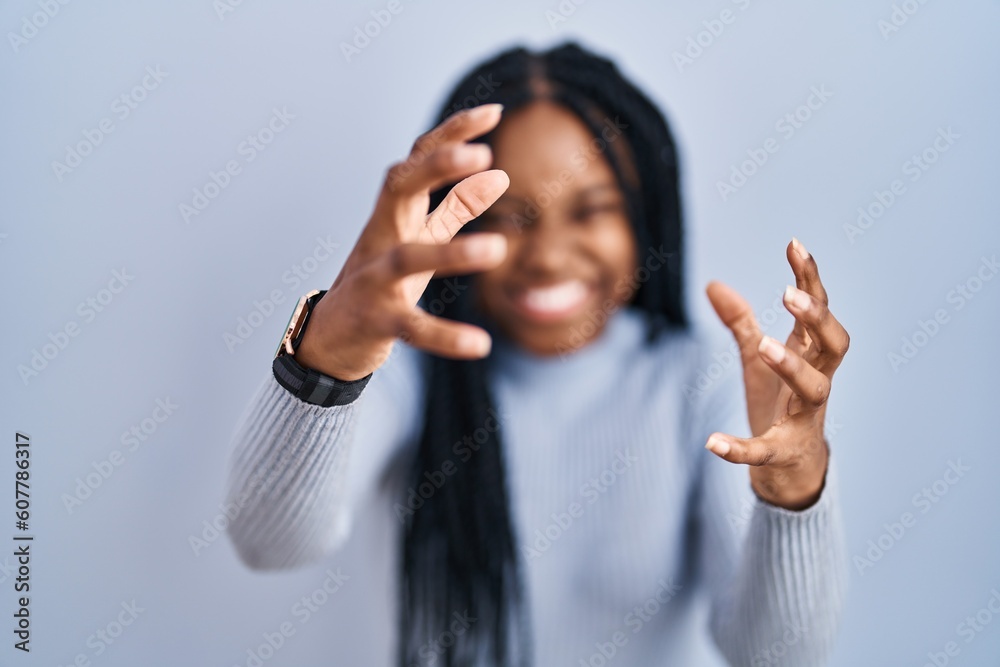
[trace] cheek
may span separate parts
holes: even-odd
[[[616,224],[603,226],[594,232],[590,246],[603,267],[603,272],[611,279],[616,281],[632,274],[636,267],[637,259],[634,235],[626,219]]]
[[[480,310],[488,314],[495,313],[498,305],[498,301],[502,298],[502,286],[508,274],[510,254],[507,259],[500,265],[490,270],[476,273],[473,278],[473,287],[475,291],[477,304]]]
[[[520,251],[517,238],[512,238],[510,234],[505,234],[507,243],[507,249],[506,254],[500,264],[491,269],[483,271],[478,271],[474,274],[479,282],[484,285],[484,288],[492,291],[499,290],[506,283],[513,273],[517,255]]]

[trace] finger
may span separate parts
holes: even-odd
[[[449,142],[464,142],[482,135],[493,129],[500,122],[503,104],[491,103],[461,110],[451,115],[435,128],[421,136],[415,141],[410,156],[417,156],[428,153],[436,147]]]
[[[425,232],[428,216],[429,190],[466,177],[473,178],[487,169],[492,161],[492,151],[487,145],[454,145],[441,150],[426,162],[416,166],[400,163],[390,168],[382,191],[376,203],[372,218],[371,232],[366,226],[365,233],[375,235],[378,239],[368,250],[378,253],[386,244],[411,239]],[[483,196],[491,195],[498,186],[495,174],[482,181],[474,180],[469,197],[473,198],[478,190],[483,190]],[[503,188],[510,184],[506,179]]]
[[[840,364],[847,352],[850,341],[849,334],[838,320],[833,316],[828,307],[804,291],[787,285],[783,300],[785,306],[795,318],[808,332],[811,339],[815,341],[818,353],[814,363],[818,369],[832,377],[833,373]]]
[[[386,182],[387,188],[390,192],[404,195],[433,189],[470,173],[486,168],[492,159],[490,148],[484,144],[469,145],[465,142],[489,132],[497,125],[501,117],[502,104],[487,104],[467,109],[452,115],[436,128],[418,138],[415,142],[408,157],[390,170]]]
[[[396,327],[396,334],[410,345],[439,356],[458,359],[473,359],[485,357],[489,354],[492,342],[488,333],[483,328],[430,315],[419,307],[415,307],[412,311],[399,320]]]
[[[492,268],[501,262],[506,253],[506,238],[502,234],[483,232],[466,234],[450,243],[438,244],[401,244],[383,255],[380,261],[385,277],[390,280],[398,280],[413,274],[428,271],[434,272],[438,276],[459,275]]]
[[[798,239],[794,236],[786,249],[786,257],[794,273],[799,288],[804,288],[806,284],[802,268],[804,263],[808,262],[811,256]],[[796,320],[788,340],[789,347],[801,355],[806,355],[812,342],[806,327],[800,322]]]
[[[828,305],[828,296],[819,276],[817,263],[813,257],[797,238],[793,238],[786,249],[786,256],[796,277],[796,284],[798,288],[807,292],[823,305]]]
[[[753,438],[739,438],[731,435],[716,432],[710,435],[704,447],[724,460],[734,463],[758,466],[767,465],[774,462],[778,457],[778,449],[773,444],[767,434]]]
[[[757,350],[762,334],[752,310],[747,301],[734,290],[727,285],[718,281],[712,281],[707,286],[706,293],[714,309],[722,321],[732,332],[741,351],[741,356],[744,367],[757,360],[758,356]]]
[[[501,170],[490,170],[467,177],[452,188],[438,207],[427,217],[426,234],[429,238],[427,242],[445,243],[452,239],[462,226],[479,216],[487,209],[506,191],[510,184],[509,177]]]
[[[451,143],[436,148],[428,154],[419,158],[410,158],[391,167],[386,176],[384,192],[391,199],[400,198],[427,193],[448,183],[452,183],[466,176],[488,168],[491,164],[493,159],[491,146],[484,144]]]
[[[831,384],[830,378],[807,362],[798,354],[770,336],[762,336],[759,348],[760,356],[804,403],[813,407],[819,407],[825,403],[829,395]]]

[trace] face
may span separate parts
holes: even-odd
[[[635,238],[627,214],[625,197],[605,156],[606,151],[623,149],[625,139],[610,121],[602,137],[596,139],[573,113],[553,103],[539,100],[506,115],[493,135],[494,167],[507,172],[511,187],[479,220],[479,230],[504,233],[508,244],[507,258],[496,268],[475,276],[480,307],[505,335],[524,348],[538,355],[562,354],[589,344],[602,333],[604,321],[633,296],[636,262]]]

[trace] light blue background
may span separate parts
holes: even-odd
[[[961,650],[950,665],[995,665],[1000,651],[1000,617],[967,642],[956,627],[1000,590],[999,453],[996,425],[1000,280],[991,280],[959,310],[948,294],[999,252],[997,161],[1000,151],[996,1],[928,2],[886,40],[877,25],[893,13],[892,1],[659,3],[585,1],[554,27],[546,17],[558,3],[402,2],[402,11],[349,63],[339,47],[387,3],[244,2],[221,19],[210,2],[69,2],[15,52],[7,35],[40,10],[36,2],[16,0],[0,8],[0,87],[3,97],[0,149],[3,435],[0,475],[4,544],[12,531],[13,432],[18,428],[32,435],[33,650],[29,658],[11,649],[12,558],[0,556],[3,664],[64,665],[83,652],[96,665],[245,664],[245,650],[288,617],[291,604],[321,583],[327,566],[350,572],[355,550],[303,571],[264,576],[244,570],[223,536],[195,557],[187,539],[219,512],[230,432],[268,364],[294,298],[309,288],[329,286],[367,217],[385,167],[403,156],[457,76],[478,59],[516,41],[543,47],[571,36],[612,57],[668,112],[682,151],[691,303],[701,318],[714,318],[701,289],[711,277],[729,281],[763,313],[791,277],[782,250],[793,233],[816,255],[836,313],[852,334],[852,348],[836,379],[830,412],[840,464],[851,555],[862,556],[905,511],[916,521],[870,569],[855,567],[835,665],[920,665],[953,640]],[[366,620],[366,600],[391,593],[347,586],[266,665],[349,664],[355,642],[383,641]],[[287,107],[295,119],[188,225],[177,210],[237,153],[240,142],[266,125],[274,108]],[[120,436],[168,397],[180,407],[71,515],[61,498],[121,444]],[[781,146],[738,192],[722,202],[715,184],[770,136]],[[116,129],[60,183],[50,165],[106,117]],[[843,228],[897,178],[907,191],[852,244]],[[247,341],[230,352],[222,337],[275,289],[284,300]],[[101,656],[86,640],[133,598],[145,611]],[[693,63],[679,70],[672,56],[727,7],[735,18]],[[16,369],[72,321],[81,328],[43,371],[24,384]],[[887,359],[940,308],[950,317],[908,363],[894,371]],[[915,183],[902,170],[909,157],[931,146],[940,127],[960,136]],[[340,245],[301,288],[283,281],[283,273],[312,254],[319,235]],[[76,309],[123,268],[135,278],[92,322]],[[774,123],[806,101],[813,85],[834,93],[790,139]],[[162,68],[167,77],[123,120],[111,102],[140,83],[148,66]],[[958,459],[970,470],[924,513],[912,499]],[[786,335],[790,319],[783,315],[771,331]]]

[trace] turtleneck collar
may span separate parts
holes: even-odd
[[[539,355],[520,346],[494,327],[489,328],[493,338],[493,347],[490,357],[491,367],[495,373],[517,379],[529,378],[540,381],[549,378],[564,380],[568,377],[599,377],[621,362],[622,358],[642,345],[645,339],[646,323],[644,312],[631,305],[612,313],[600,333],[584,345],[551,355]]]

